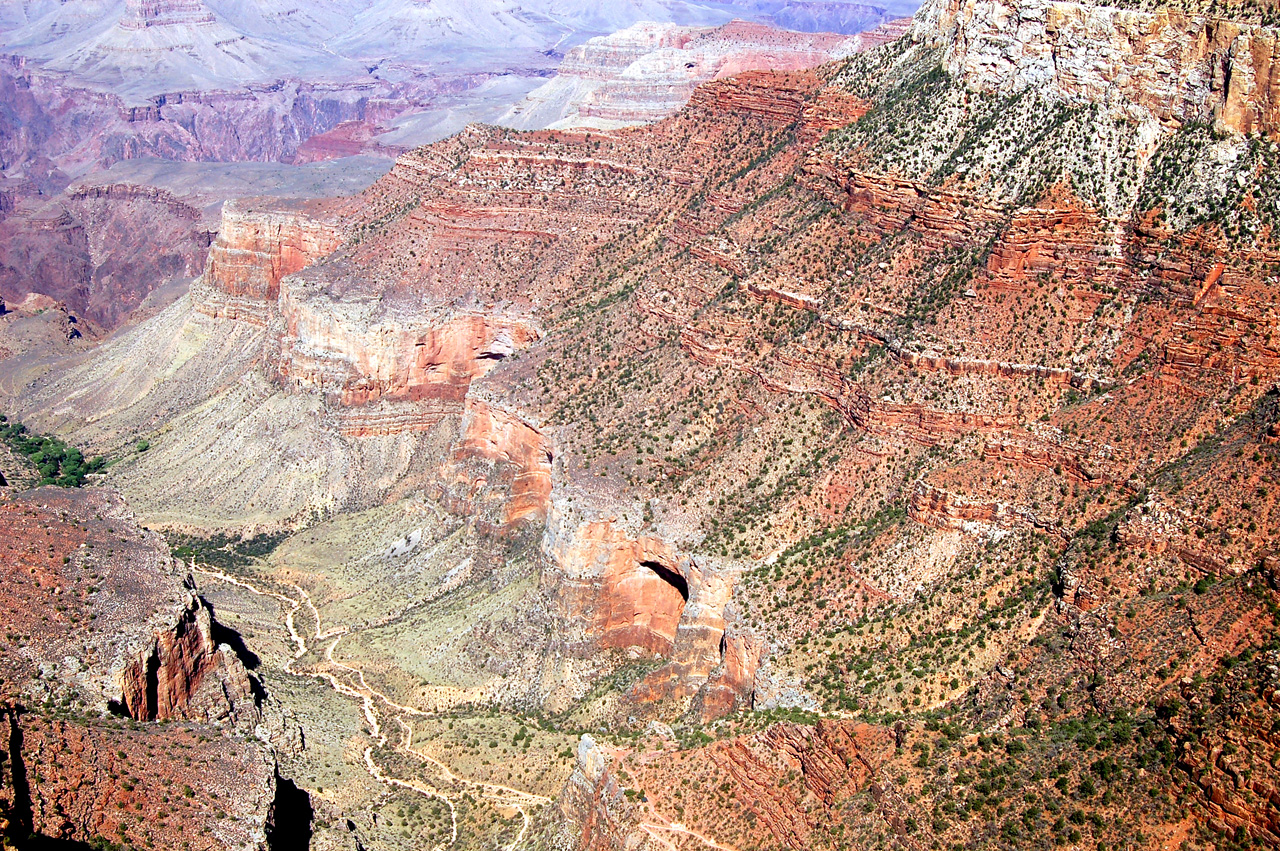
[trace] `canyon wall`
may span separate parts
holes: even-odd
[[[308,216],[305,205],[296,209],[282,208],[279,201],[247,199],[227,202],[223,207],[217,238],[211,247],[204,275],[205,283],[229,297],[271,302],[278,298],[280,280],[341,246],[346,237],[335,224]],[[210,307],[210,315],[217,315],[217,307]]]
[[[380,315],[362,303],[338,306],[326,299],[316,299],[303,287],[287,281],[282,290],[278,309],[284,326],[278,369],[283,385],[314,390],[333,396],[342,406],[359,406],[381,401],[410,401],[437,400],[461,403],[471,383],[498,363],[538,339],[538,331],[527,319],[474,312],[442,313],[437,320]]]
[[[459,516],[483,518],[494,528],[512,531],[523,524],[536,529],[546,522],[550,511],[553,486],[553,454],[547,437],[519,417],[475,399],[467,399],[465,404],[459,438],[453,443],[440,475],[443,505]]]
[[[1187,820],[1238,827],[1268,840],[1275,808],[1222,776],[1236,763],[1184,745],[1207,718],[1216,686],[1275,631],[1269,564],[1279,503],[1272,497],[1277,378],[1269,142],[1229,132],[1191,147],[1243,162],[1228,213],[1163,210],[1188,170],[1178,146],[1198,144],[1193,120],[1213,112],[1211,84],[1196,81],[1206,54],[1166,52],[1185,20],[1172,13],[1097,11],[1097,7],[1022,7],[1011,24],[997,8],[822,71],[744,74],[704,85],[680,113],[643,130],[513,132],[479,127],[401,158],[389,176],[360,197],[231,227],[194,296],[205,312],[176,308],[130,340],[132,364],[117,339],[28,397],[35,417],[63,416],[90,439],[128,444],[138,428],[155,439],[147,453],[132,452],[109,474],[165,523],[296,529],[404,498],[405,516],[387,511],[421,538],[434,514],[441,546],[439,575],[394,564],[387,570],[405,584],[430,580],[377,627],[411,652],[462,647],[468,664],[494,677],[478,686],[448,666],[404,677],[395,698],[434,707],[490,692],[557,713],[577,724],[628,729],[608,752],[589,744],[555,811],[565,847],[632,847],[659,838],[710,836],[718,848],[868,846],[888,836],[942,846],[995,841],[1116,843],[1136,811],[1162,838]],[[1103,109],[1058,108],[1092,96],[1090,70],[1063,67],[1061,79],[1035,77],[1056,35],[1096,41],[1104,75],[1123,52],[1109,42],[1143,14],[1178,31],[1137,68],[1155,74],[1180,105],[1163,110],[1155,84],[1118,80],[1096,96]],[[1004,775],[1079,819],[952,817],[976,773],[1001,764]],[[158,708],[164,660],[203,657],[192,634],[133,648],[134,683],[154,666]],[[139,370],[127,416],[84,402],[86,378]],[[1007,32],[1025,29],[1031,52],[1005,65],[983,59]],[[455,645],[417,607],[491,605],[500,613],[449,614]],[[1229,693],[1274,702],[1258,680]],[[1221,716],[1195,740],[1244,726]],[[1179,715],[1186,686],[1206,710]],[[1035,85],[1021,100],[981,95]],[[859,717],[902,718],[893,728],[857,723]],[[207,308],[221,293],[247,312]],[[511,671],[537,672],[499,692]]]
[[[1272,28],[1171,8],[1152,10],[1124,9],[1087,3],[1008,3],[1001,0],[940,0],[926,3],[917,16],[914,34],[944,48],[947,69],[978,89],[1008,93],[1029,87],[1045,87],[1063,97],[1100,104],[1117,114],[1139,121],[1149,119],[1168,125],[1194,120],[1212,120],[1221,128],[1239,133],[1262,132],[1274,138],[1280,133],[1280,48]]]
[[[854,36],[789,32],[738,20],[717,28],[695,28],[643,23],[610,35],[595,38],[567,52],[554,78],[531,93],[496,122],[525,130],[545,126],[560,128],[583,127],[614,128],[657,121],[683,108],[700,84],[757,69],[784,71],[816,67],[893,40],[908,28],[906,18]]]
[[[34,292],[64,303],[73,314],[110,329],[124,320],[151,292],[172,281],[200,274],[212,235],[212,223],[205,222],[200,211],[163,190],[133,185],[103,185],[80,188],[52,198],[23,192],[13,209],[0,219],[0,294],[16,301]]]

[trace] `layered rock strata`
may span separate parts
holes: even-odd
[[[738,20],[718,28],[694,28],[642,23],[608,36],[597,37],[568,52],[552,80],[532,92],[497,121],[501,125],[527,129],[541,126],[615,128],[661,120],[684,106],[699,85],[710,80],[727,78],[752,70],[788,71],[815,67],[894,40],[909,27],[906,18],[854,36],[789,32]]]
[[[1280,54],[1274,30],[1251,23],[1219,19],[1210,14],[1165,9],[1153,10],[1124,9],[1087,3],[1018,3],[959,0],[927,4],[917,18],[914,33],[944,47],[947,69],[977,88],[1008,93],[1034,86],[1045,87],[1067,98],[1099,104],[1123,117],[1175,125],[1190,119],[1213,120],[1221,129],[1239,133],[1261,132],[1274,137],[1280,132]]]

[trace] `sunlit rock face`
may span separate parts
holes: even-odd
[[[345,236],[335,224],[308,216],[305,209],[282,209],[267,202],[237,201],[224,204],[217,238],[212,247],[204,279],[206,283],[227,296],[272,303],[279,297],[279,282],[284,276],[296,272],[340,246]]]
[[[566,575],[561,595],[562,614],[583,640],[618,649],[636,648],[643,653],[669,655],[673,650],[680,621],[691,591],[686,573],[691,572],[691,564],[682,565],[667,543],[651,537],[632,538],[608,521],[596,521],[568,531],[569,538],[557,539],[549,552]]]
[[[284,328],[280,357],[280,378],[284,385],[314,389],[336,396],[344,406],[359,406],[381,401],[417,401],[434,400],[461,403],[473,381],[538,337],[537,330],[524,320],[471,312],[441,315],[439,321],[396,322],[393,316],[378,317],[367,312],[368,305],[347,303],[336,305],[286,281],[280,300],[280,315]]]
[[[472,398],[466,402],[459,439],[453,446],[440,476],[444,503],[458,515],[481,518],[494,528],[509,531],[524,527],[537,527],[546,522],[550,511],[553,482],[553,453],[547,437],[527,422],[508,412]]]
[[[1280,51],[1274,29],[1245,22],[1217,21],[1204,14],[1171,10],[1143,11],[1080,3],[1009,3],[985,0],[957,0],[929,4],[917,19],[916,32],[944,46],[948,70],[982,89],[1010,92],[1030,86],[1045,86],[1065,97],[1104,105],[1118,115],[1168,123],[1197,118],[1237,133],[1262,132],[1273,136],[1280,132]]]

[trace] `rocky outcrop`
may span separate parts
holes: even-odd
[[[983,445],[983,458],[990,460],[1063,476],[1075,482],[1102,482],[1122,480],[1125,467],[1114,448],[1068,437],[1060,432],[1033,423],[1026,431],[1016,431],[990,436]]]
[[[228,202],[224,205],[217,238],[210,250],[203,281],[220,295],[236,300],[273,302],[279,297],[279,284],[283,277],[296,272],[342,245],[346,238],[337,224],[310,216],[305,209],[281,209],[279,202],[247,201]],[[240,318],[236,315],[226,315],[232,308],[216,301],[201,308],[210,315]]]
[[[906,350],[891,344],[888,349],[898,361],[909,367],[925,370],[945,372],[953,376],[977,375],[999,378],[1031,377],[1078,389],[1088,390],[1102,383],[1097,379],[1066,368],[1052,367],[1036,364],[1013,363],[988,359],[965,358],[944,355],[926,350],[921,352]]]
[[[1131,509],[1117,526],[1115,534],[1118,542],[1128,549],[1158,554],[1169,552],[1190,568],[1210,577],[1217,577],[1240,572],[1244,566],[1229,567],[1228,557],[1215,546],[1212,540],[1205,540],[1205,521],[1194,514],[1189,507],[1172,504],[1163,499],[1149,497],[1144,503]]]
[[[638,828],[638,819],[634,805],[629,802],[612,769],[610,758],[590,735],[583,735],[577,747],[575,768],[557,798],[551,826],[543,837],[542,846],[560,851],[621,851],[646,851],[654,847],[650,837]]]
[[[91,199],[123,202],[142,201],[164,207],[173,216],[190,221],[199,221],[202,217],[201,211],[180,199],[169,191],[152,186],[124,183],[91,183],[69,188],[65,196],[72,201],[83,201]]]
[[[1177,295],[1189,302],[1192,310],[1173,326],[1160,351],[1161,373],[1180,380],[1195,381],[1197,376],[1216,373],[1236,382],[1270,380],[1280,366],[1280,346],[1275,339],[1276,328],[1280,328],[1280,303],[1268,281],[1258,280],[1228,255],[1223,259],[1229,262],[1208,263],[1192,254],[1199,264],[1178,258],[1185,269],[1179,282],[1187,289]],[[1259,258],[1253,262],[1268,262],[1270,258]]]
[[[1117,115],[1139,121],[1150,120],[1172,125],[1191,120],[1212,120],[1222,129],[1239,133],[1262,132],[1274,137],[1280,133],[1280,47],[1274,30],[1253,24],[1168,8],[1156,10],[1125,9],[1082,2],[1055,3],[1040,1],[1013,3],[1002,0],[939,0],[926,4],[917,15],[913,34],[943,47],[947,69],[977,89],[1006,93],[1032,87],[1064,98],[1101,104]]]
[[[904,403],[872,399],[865,389],[855,386],[852,391],[836,400],[836,405],[860,428],[874,434],[899,434],[924,445],[936,445],[948,437],[972,433],[984,434],[1009,429],[1017,423],[1016,415],[1000,412],[944,410],[917,403]]]
[[[695,699],[693,709],[704,723],[718,719],[739,711],[749,711],[754,708],[756,674],[768,651],[768,647],[762,639],[754,635],[727,631],[721,641],[722,662],[709,674],[705,685]]]
[[[0,511],[9,529],[7,603],[26,613],[11,620],[14,628],[32,630],[32,658],[40,668],[59,671],[58,676],[33,679],[28,687],[42,689],[57,683],[78,689],[88,703],[143,721],[186,719],[208,723],[229,722],[248,730],[258,723],[261,688],[230,647],[219,643],[209,609],[186,588],[159,535],[140,530],[118,496],[104,490],[69,491],[55,488],[44,488],[0,500]],[[5,678],[21,686],[32,673],[8,657],[3,664],[16,665]],[[60,557],[46,561],[34,546],[38,534]],[[38,630],[52,607],[60,624],[56,631]],[[88,660],[88,667],[61,670],[64,657]]]
[[[349,80],[281,78],[276,84],[247,86],[227,80],[201,91],[191,91],[192,77],[202,76],[207,69],[197,68],[184,82],[158,92],[151,86],[160,74],[152,73],[138,92],[131,85],[99,87],[35,60],[8,55],[0,59],[0,88],[12,110],[2,121],[11,133],[0,145],[8,163],[34,169],[52,162],[69,174],[107,168],[119,161],[146,157],[181,162],[289,161],[310,138],[326,133],[345,122],[366,122],[376,127],[388,114],[397,115],[458,85],[458,80],[423,79],[410,86],[387,85],[359,76]],[[130,57],[128,51],[107,51],[107,63],[117,56]],[[147,30],[121,31],[117,34],[147,34]],[[158,50],[140,53],[154,61]],[[167,30],[151,28],[150,35],[163,35]]]
[[[587,651],[593,648],[633,649],[645,655],[669,656],[673,651],[686,605],[701,591],[701,574],[687,557],[681,558],[666,541],[650,536],[632,537],[610,520],[597,520],[572,528],[554,528],[545,547],[563,575],[554,591],[559,615],[564,622],[570,650]],[[553,516],[553,523],[566,524],[567,518]]]
[[[546,522],[551,506],[553,455],[548,441],[542,433],[515,415],[476,400],[467,400],[460,437],[453,445],[441,477],[445,505],[460,516],[485,518],[497,528],[511,530],[526,524],[537,527]]]
[[[177,622],[170,628],[156,634],[153,640],[119,673],[120,707],[129,717],[143,721],[187,719],[210,723],[226,721],[250,729],[259,721],[258,704],[261,688],[229,646],[217,644],[213,636],[213,624],[209,609],[196,597],[192,596]]]
[[[0,811],[10,810],[11,833],[28,832],[57,842],[86,844],[111,840],[213,851],[223,848],[253,851],[266,847],[266,834],[278,782],[273,760],[257,742],[202,732],[203,728],[144,726],[134,732],[109,722],[78,718],[53,718],[16,706],[0,706],[0,732],[7,732],[8,759],[0,763]],[[146,809],[149,817],[140,821],[136,814]],[[157,806],[167,796],[169,805]]]
[[[571,659],[593,658],[603,651],[619,651],[630,659],[647,658],[663,661],[633,685],[626,694],[627,713],[639,717],[668,717],[688,711],[697,699],[696,711],[715,714],[750,700],[762,646],[741,636],[726,640],[726,609],[733,592],[733,571],[712,563],[704,564],[682,554],[659,536],[633,533],[627,517],[583,518],[558,497],[552,508],[543,549],[553,564],[542,576],[559,627],[557,641],[564,656]],[[706,708],[700,695],[714,671],[717,684]]]
[[[855,225],[860,240],[870,243],[889,233],[908,231],[918,235],[924,249],[936,250],[955,245],[975,245],[980,236],[992,231],[1004,220],[1005,215],[999,204],[987,199],[973,197],[970,193],[929,186],[906,177],[870,173],[845,167],[832,160],[826,152],[820,150],[806,159],[802,176],[806,185],[821,193],[845,211],[859,213]]]
[[[784,74],[765,71],[752,71],[730,78],[701,86],[694,92],[689,104],[696,109],[721,117],[744,115],[785,124],[799,121],[803,116],[809,91],[813,88],[812,77],[802,73]]]
[[[1123,222],[1104,220],[1097,212],[1071,202],[1054,199],[1058,202],[1050,206],[1040,206],[1019,210],[1015,213],[1001,239],[993,248],[987,263],[987,270],[994,275],[1001,275],[1023,280],[1036,274],[1068,271],[1073,274],[1086,275],[1106,285],[1116,285],[1115,272],[1123,266],[1105,246],[1117,240],[1123,228]]]
[[[1025,519],[1015,507],[1005,503],[972,499],[932,486],[921,484],[914,492],[908,504],[908,516],[916,522],[941,529],[960,531],[984,537],[1008,528],[1018,521]]]
[[[194,25],[214,23],[214,14],[199,0],[126,0],[124,17],[121,19],[120,26],[127,29],[143,29],[151,27]]]
[[[591,126],[592,122],[583,121],[582,109],[594,101],[608,97],[607,90],[610,84],[618,85],[629,66],[654,52],[661,51],[678,55],[697,34],[706,31],[669,24],[639,23],[611,35],[595,37],[567,52],[560,64],[554,78],[533,91],[497,120],[497,124],[523,129],[547,126]],[[631,115],[621,114],[620,123],[639,123],[647,120],[649,114],[680,107],[687,99],[687,92],[681,100],[678,92],[676,97],[663,96],[656,101],[638,104]]]
[[[394,309],[382,310],[378,303],[361,299],[336,303],[302,279],[290,279],[282,285],[278,311],[282,328],[277,366],[279,380],[286,388],[316,391],[344,406],[360,406],[382,401],[415,402],[430,400],[461,403],[473,381],[541,336],[535,325],[526,318],[473,311],[442,311],[436,316],[409,316]]]

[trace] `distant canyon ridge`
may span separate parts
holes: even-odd
[[[62,344],[108,332],[137,311],[152,293],[195,276],[204,264],[224,199],[248,195],[319,197],[358,191],[385,172],[394,156],[480,121],[528,129],[549,126],[617,127],[660,119],[684,105],[697,83],[754,68],[785,70],[812,67],[891,39],[915,4],[835,2],[636,0],[614,3],[501,3],[488,0],[360,0],[354,3],[314,0],[265,6],[240,0],[93,0],[78,3],[0,2],[0,268],[0,297],[13,311],[35,293],[61,313],[45,332]]]

